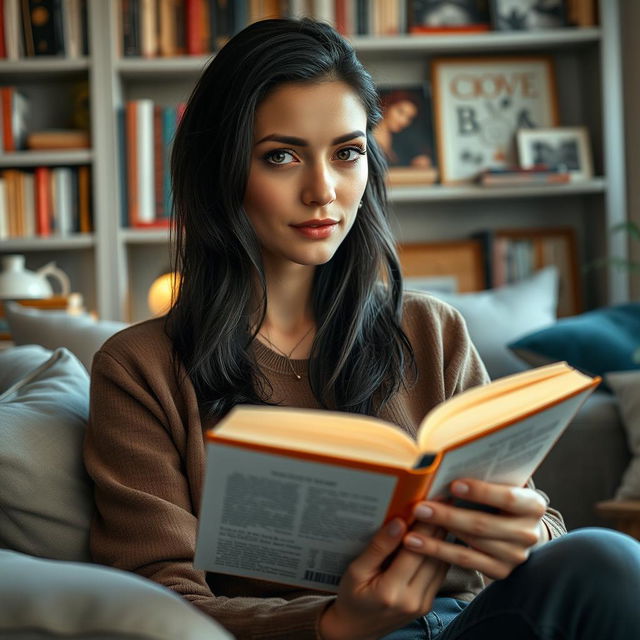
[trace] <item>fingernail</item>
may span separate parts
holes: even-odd
[[[469,486],[465,483],[457,481],[453,483],[452,490],[455,494],[460,495],[464,495],[468,493],[469,491]]]
[[[434,512],[432,508],[426,505],[419,505],[415,510],[415,514],[418,519],[428,519],[432,517]]]
[[[396,537],[400,534],[403,529],[402,522],[396,518],[389,523],[386,530],[388,535],[392,537]]]
[[[423,541],[420,537],[410,534],[405,539],[405,544],[409,547],[415,548],[419,548],[423,546]]]

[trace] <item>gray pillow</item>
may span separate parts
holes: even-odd
[[[222,627],[172,591],[142,577],[115,569],[94,565],[38,559],[14,552],[0,550],[0,637],[4,640],[42,640],[46,639],[101,640],[227,640],[233,638]]]
[[[14,344],[19,345],[37,344],[50,349],[65,347],[75,354],[89,372],[94,354],[111,335],[128,326],[126,323],[113,321],[97,321],[87,314],[72,315],[62,311],[42,310],[23,306],[15,302],[8,302],[4,305],[7,323]]]
[[[620,486],[617,490],[615,497],[620,500],[640,500],[640,371],[636,370],[627,371],[613,372],[605,374],[606,381],[614,393],[618,401],[623,424],[625,431],[629,448],[633,456],[622,478]]]
[[[530,277],[513,284],[498,288],[470,293],[453,294],[449,293],[433,292],[433,295],[447,302],[460,311],[464,318],[470,335],[492,379],[508,375],[529,368],[507,348],[507,344],[519,337],[552,324],[556,321],[556,313],[558,294],[558,273],[556,267],[550,266],[540,270]]]
[[[0,547],[55,559],[89,560],[88,531],[92,510],[92,489],[82,461],[82,444],[88,412],[89,380],[87,372],[74,355],[62,347],[53,353],[39,346],[31,345],[11,348],[0,352]]]

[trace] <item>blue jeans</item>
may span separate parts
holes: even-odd
[[[492,583],[470,603],[448,598],[436,598],[432,611],[411,624],[386,636],[384,640],[640,640],[640,543],[628,536],[606,529],[589,528],[577,530],[550,542],[532,553],[528,561],[514,570],[508,578]]]

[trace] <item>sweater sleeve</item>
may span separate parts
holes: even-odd
[[[175,591],[202,611],[214,618],[238,638],[264,639],[288,637],[316,639],[319,616],[333,599],[329,596],[308,595],[290,599],[262,597],[224,597],[213,594],[206,581],[204,572],[193,568],[202,464],[193,461],[203,454],[202,433],[183,425],[185,407],[178,407],[166,377],[151,374],[145,378],[142,364],[133,374],[111,354],[101,350],[95,357],[92,372],[90,416],[84,450],[87,469],[95,484],[96,511],[92,525],[90,539],[92,554],[97,562],[137,573]]]

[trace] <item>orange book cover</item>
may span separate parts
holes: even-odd
[[[35,176],[35,195],[36,217],[36,231],[38,236],[47,237],[51,235],[52,206],[51,202],[50,181],[50,172],[48,167],[37,167],[34,172]]]
[[[201,505],[195,563],[199,569],[275,581],[317,589],[335,591],[342,572],[383,524],[398,515],[410,522],[413,507],[421,498],[449,500],[449,485],[459,477],[472,477],[515,486],[524,486],[600,379],[582,374],[565,363],[556,363],[503,378],[458,394],[431,410],[419,425],[416,441],[396,426],[373,417],[338,412],[271,406],[238,406],[206,434],[207,460]],[[246,544],[256,562],[238,562],[238,550]],[[322,556],[332,557],[323,565]]]
[[[139,217],[138,180],[137,157],[137,105],[135,101],[128,101],[125,106],[126,149],[127,181],[128,217],[130,228],[137,225]]]

